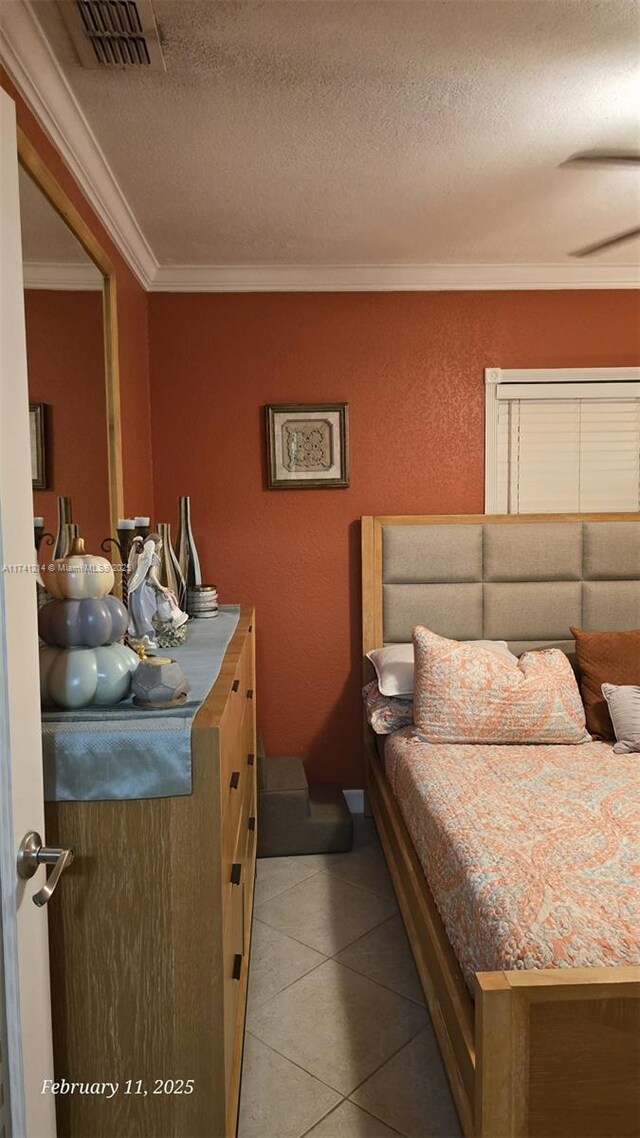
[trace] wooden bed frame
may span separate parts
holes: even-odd
[[[636,1138],[640,1135],[640,967],[560,969],[500,971],[476,974],[475,1001],[471,998],[377,752],[375,737],[365,721],[365,789],[389,868],[457,1108],[466,1138]],[[362,518],[363,654],[383,644],[382,526],[548,521],[639,520],[636,514],[366,517]],[[371,680],[370,664],[364,659],[364,680]]]

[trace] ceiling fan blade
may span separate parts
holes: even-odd
[[[637,167],[640,163],[640,153],[632,151],[598,150],[578,152],[560,164],[561,168],[572,165],[585,167],[620,166]]]
[[[636,227],[616,235],[571,252],[569,255],[575,257],[585,257],[604,250],[635,238],[640,237],[640,227]]]

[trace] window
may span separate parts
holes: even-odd
[[[623,512],[640,510],[640,368],[599,369],[512,370],[486,369],[486,447],[485,512],[490,513],[599,512]]]

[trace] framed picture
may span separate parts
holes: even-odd
[[[46,489],[47,485],[46,472],[45,438],[45,403],[29,403],[32,485],[33,489]]]
[[[268,485],[270,489],[344,488],[349,485],[348,432],[348,403],[324,403],[320,404],[286,404],[266,405],[266,418],[268,462]]]

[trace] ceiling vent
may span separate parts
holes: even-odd
[[[159,35],[152,7],[151,0],[59,0],[60,9],[84,68],[144,68],[154,70],[165,70]]]

